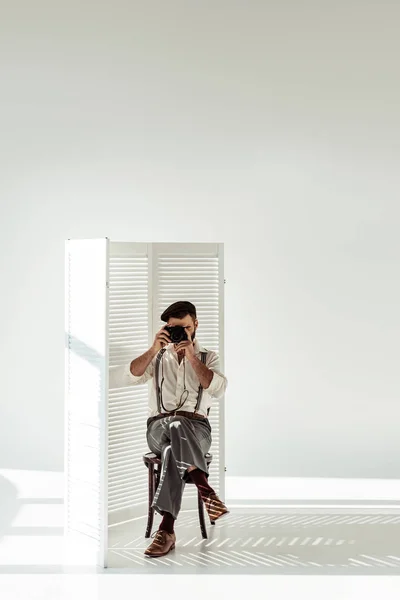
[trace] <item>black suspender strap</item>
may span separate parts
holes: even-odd
[[[162,413],[161,396],[161,390],[159,382],[159,370],[162,357],[166,350],[166,348],[162,348],[159,352],[156,358],[155,371],[156,396],[157,400],[157,407],[158,413]],[[194,411],[195,414],[199,409],[202,397],[203,389],[202,385],[200,384],[198,389],[198,393],[196,405]],[[201,352],[201,362],[206,365],[207,352]]]
[[[162,348],[157,355],[155,367],[155,377],[156,389],[157,405],[158,413],[162,413],[161,406],[161,392],[159,382],[159,368],[162,357],[166,350],[166,348]]]
[[[199,409],[202,397],[203,389],[202,385],[200,384],[198,391],[198,395],[196,405],[194,411],[195,414],[198,410]],[[203,364],[207,364],[206,363],[207,352],[201,352],[201,361]]]

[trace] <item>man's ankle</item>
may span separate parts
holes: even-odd
[[[168,528],[168,529],[164,527],[163,528],[160,524],[159,531],[163,531],[171,535],[173,535],[175,533],[174,528]]]
[[[209,485],[208,480],[206,475],[202,470],[196,469],[190,473],[191,480],[197,487],[203,500],[204,500],[211,494],[215,493],[214,489]]]
[[[174,524],[175,520],[170,513],[165,512],[162,520],[159,527],[159,530],[162,530],[172,534],[174,533]]]

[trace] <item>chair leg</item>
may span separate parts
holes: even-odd
[[[155,492],[155,478],[154,465],[149,463],[148,470],[148,517],[145,538],[149,538],[150,536],[154,518],[154,508],[151,506],[154,498]]]
[[[198,507],[200,526],[201,531],[203,539],[207,539],[208,537],[205,523],[204,514],[204,504],[200,493],[198,490]]]

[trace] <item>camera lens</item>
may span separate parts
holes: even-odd
[[[186,336],[184,328],[180,326],[170,327],[170,333],[171,341],[176,344],[186,339]]]

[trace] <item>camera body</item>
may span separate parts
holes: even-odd
[[[185,341],[189,339],[188,335],[185,330],[184,327],[180,326],[170,326],[166,325],[164,329],[167,330],[170,336],[171,340],[172,343],[177,344],[181,342],[181,341]]]

